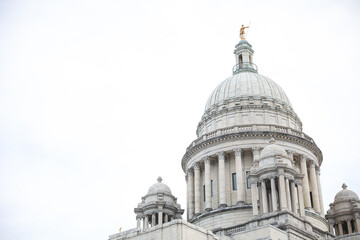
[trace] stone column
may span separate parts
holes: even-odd
[[[205,157],[204,161],[205,167],[205,197],[206,205],[205,207],[207,211],[211,210],[212,209],[212,205],[211,188],[211,173],[210,175],[211,170],[210,165],[211,161],[210,161],[209,157]]]
[[[163,224],[163,213],[164,212],[160,211],[158,213],[158,224],[161,225]]]
[[[316,177],[318,188],[318,192],[320,207],[320,211],[322,216],[324,217],[324,209],[323,202],[322,191],[320,179],[320,170],[318,167],[316,170]]]
[[[262,196],[261,200],[262,208],[264,214],[267,213],[268,213],[268,205],[266,189],[266,184],[265,180],[262,180],[261,183],[261,198]]]
[[[280,204],[280,211],[287,210],[287,203],[286,194],[285,179],[283,173],[280,173],[279,180],[279,188]]]
[[[242,159],[241,157],[242,151],[239,147],[239,149],[234,149],[235,155],[236,172],[237,188],[237,201],[238,205],[239,203],[241,204],[245,203],[245,192],[244,185],[245,187],[243,172]]]
[[[149,218],[147,214],[145,217],[144,224],[144,229],[148,229],[149,226],[148,219]]]
[[[290,189],[289,180],[287,177],[285,181],[286,192],[287,206],[289,211],[292,211],[291,200]]]
[[[340,237],[341,236],[343,236],[343,231],[342,224],[340,221],[338,224],[338,229]]]
[[[200,168],[199,163],[195,163],[194,165],[194,169],[195,187],[195,215],[197,215],[201,213],[201,190],[200,173]]]
[[[309,188],[309,184],[307,171],[306,156],[304,155],[302,155],[300,161],[300,166],[301,174],[305,175],[304,176],[302,180],[303,189],[304,193],[303,194],[304,198],[304,202],[305,208],[311,208],[310,193]]]
[[[299,212],[301,217],[305,217],[304,202],[303,189],[301,184],[297,184],[298,194],[299,210]]]
[[[320,207],[317,183],[316,179],[315,164],[316,163],[312,162],[309,167],[310,171],[310,181],[312,193],[312,195],[314,207],[315,212],[320,213]]]
[[[257,184],[256,182],[252,182],[251,185],[252,200],[253,214],[255,216],[259,215],[258,214],[258,203],[257,205],[258,197],[258,189]]]
[[[339,230],[338,224],[336,224],[334,225],[335,235],[338,236],[339,236],[339,232],[338,228]]]
[[[167,223],[168,221],[168,214],[165,213],[164,216],[164,223]]]
[[[292,201],[291,206],[292,204],[292,210],[294,214],[298,215],[298,210],[297,212],[298,206],[298,200],[297,191],[294,181],[291,181],[291,189]]]
[[[351,220],[347,220],[346,223],[347,221],[348,234],[349,234],[353,233],[351,225]]]
[[[332,234],[334,234],[334,226],[332,222],[329,226],[329,232]]]
[[[225,181],[225,159],[224,152],[219,152],[217,153],[218,157],[218,161],[219,179],[219,203],[220,207],[225,207],[227,206],[226,202]]]
[[[271,179],[271,191],[272,207],[272,211],[274,212],[278,210],[277,207],[277,201],[276,192],[275,179],[273,176]]]
[[[195,209],[194,208],[194,175],[192,169],[188,169],[187,174],[187,187],[188,205],[188,220],[192,219],[194,216]]]
[[[137,219],[137,229],[141,229],[141,218],[139,217],[137,217],[136,221]]]
[[[355,225],[354,223],[356,231],[356,232],[360,232],[360,221],[359,216],[355,216]]]
[[[254,147],[252,148],[253,152],[253,161],[254,165],[256,163],[257,165],[258,161],[260,154],[260,148],[258,147]]]
[[[154,213],[150,216],[152,217],[151,222],[151,227],[155,226],[156,216],[155,218],[155,213]]]

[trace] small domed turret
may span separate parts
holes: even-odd
[[[143,230],[149,228],[149,224],[151,224],[151,227],[165,223],[174,219],[181,219],[181,215],[185,212],[177,202],[177,197],[173,196],[170,189],[166,184],[162,183],[162,178],[158,176],[157,182],[150,187],[147,194],[142,198],[142,202],[138,204],[138,207],[134,209],[136,214],[137,222],[137,228],[141,230],[141,219],[143,222]]]
[[[354,233],[359,231],[360,227],[360,201],[358,195],[354,192],[348,189],[345,183],[342,186],[343,189],[336,194],[334,199],[334,203],[329,204],[330,208],[325,216],[328,221],[329,221],[330,227],[329,229],[331,233],[335,234],[340,237],[341,235]]]
[[[344,201],[358,201],[359,199],[358,195],[354,192],[348,189],[347,190],[347,186],[344,182],[342,186],[343,189],[337,193],[334,199],[334,203]]]

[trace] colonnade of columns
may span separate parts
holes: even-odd
[[[281,175],[277,179],[278,188],[284,187],[284,191],[279,191],[280,210],[286,209],[294,212],[299,211],[300,216],[304,216],[304,208],[308,209],[313,208],[315,212],[324,215],[322,196],[321,189],[319,168],[316,166],[314,161],[308,161],[305,155],[300,155],[300,171],[304,176],[301,182],[296,183],[290,179],[286,179]],[[193,217],[202,213],[202,184],[204,181],[205,189],[205,210],[208,211],[212,209],[213,204],[211,179],[211,161],[217,161],[218,169],[218,183],[216,183],[218,187],[218,207],[225,207],[227,204],[226,200],[225,157],[225,152],[218,152],[215,157],[211,159],[207,156],[199,162],[195,162],[187,171],[186,179],[187,183],[187,207],[188,219],[192,219]],[[235,157],[236,179],[237,184],[236,197],[237,203],[245,203],[245,183],[244,168],[242,160],[242,149],[238,148],[233,150]],[[252,200],[253,206],[257,205],[258,195],[258,186],[260,187],[261,183],[251,187],[252,195]],[[255,165],[258,160],[260,151],[259,148],[253,148],[253,159]],[[270,194],[271,191],[265,191],[271,195],[272,209],[278,209],[275,205],[275,194]],[[204,163],[203,181],[201,178],[201,174],[200,162]],[[268,179],[267,181],[270,186],[275,185],[275,180]],[[269,211],[269,206],[262,206],[262,211]],[[262,202],[265,202],[267,196],[264,194]]]
[[[329,228],[330,233],[340,236],[348,234],[360,232],[360,219],[358,218],[354,218],[356,219],[350,219],[336,223],[332,222],[330,223]],[[335,229],[335,233],[334,231]]]
[[[307,162],[306,156],[302,155],[300,159],[300,171],[304,176],[302,182],[304,193],[304,204],[307,209],[313,208],[315,212],[316,212],[324,216],[324,209],[322,195],[319,168],[315,165],[314,161]],[[310,194],[311,191],[311,196]]]
[[[200,177],[200,165],[197,161],[192,167],[188,169],[186,178],[187,184],[188,219],[190,219],[197,215],[201,214],[202,184]],[[226,190],[225,157],[225,152],[219,152],[216,154],[216,158],[218,166],[218,197],[219,207],[227,207],[226,196]],[[245,177],[243,173],[244,170],[241,157],[242,149],[234,149],[236,170],[237,192],[237,202],[245,202]],[[212,199],[211,172],[211,159],[207,156],[202,159],[202,161],[204,164],[204,174],[205,196],[205,210],[210,211],[212,208]]]
[[[283,173],[280,173],[279,176],[274,176],[266,179],[262,179],[259,181],[252,181],[251,186],[252,197],[253,215],[265,214],[271,212],[281,211],[286,210],[290,211],[297,215],[305,216],[303,196],[303,189],[301,183],[297,181],[285,177]],[[258,201],[260,205],[258,207]]]
[[[161,212],[163,211],[159,211],[157,212],[153,212],[152,214],[148,214],[144,216],[137,217],[137,229],[144,230],[148,229],[149,227],[153,227],[157,225],[161,225],[164,223],[166,223],[173,220],[174,218],[174,217],[166,213]],[[141,223],[142,221],[142,225]]]

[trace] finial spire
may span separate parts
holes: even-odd
[[[157,179],[158,182],[162,182],[162,178],[159,176]]]
[[[347,189],[347,185],[344,183],[343,182],[342,187],[343,189]]]

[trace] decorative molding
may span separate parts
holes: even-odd
[[[249,138],[256,138],[260,137],[262,138],[275,137],[279,140],[292,142],[306,148],[311,151],[316,155],[320,162],[322,161],[322,153],[321,151],[314,142],[304,138],[292,135],[287,133],[271,132],[260,132],[262,131],[255,132],[249,131],[251,132],[241,132],[229,134],[224,135],[215,137],[198,143],[188,147],[186,152],[182,160],[182,166],[184,170],[187,162],[194,154],[205,148],[218,144],[223,141],[234,140],[243,140]]]

